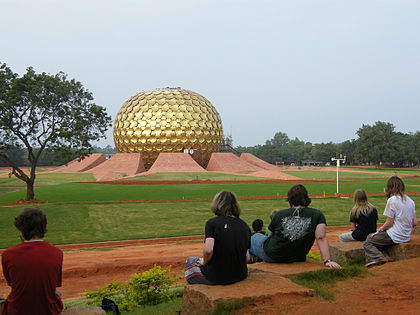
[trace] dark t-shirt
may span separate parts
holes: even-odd
[[[54,246],[44,241],[35,241],[33,242],[23,242],[4,251],[2,255],[2,264],[4,276],[9,286],[11,286],[11,291],[2,309],[2,314],[59,314],[63,308],[62,300],[56,295],[56,287],[61,287],[63,254],[61,250]]]
[[[247,277],[248,271],[246,263],[246,253],[250,246],[250,236],[251,232],[249,227],[244,221],[239,218],[221,216],[217,216],[207,221],[205,227],[205,238],[215,238],[212,258],[206,265],[201,267],[202,272],[208,280],[214,284],[228,284],[243,280]]]
[[[268,228],[274,234],[268,237],[264,244],[264,251],[268,256],[277,262],[289,263],[297,261],[306,261],[306,256],[315,241],[315,232],[317,225],[322,223],[326,224],[325,218],[321,211],[311,208],[302,208],[298,209],[292,208],[278,211],[273,218]]]
[[[365,241],[367,237],[370,233],[372,233],[376,232],[378,216],[376,208],[373,208],[371,212],[367,215],[360,214],[358,219],[354,218],[350,218],[350,222],[354,222],[356,225],[356,229],[353,231],[352,236],[355,240],[361,241]]]

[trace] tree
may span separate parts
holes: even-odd
[[[354,154],[356,146],[357,140],[356,142],[353,138],[352,140],[347,140],[341,143],[337,144],[336,154],[341,154],[346,157],[345,165],[353,165],[354,163]]]
[[[413,135],[414,149],[414,153],[416,157],[415,159],[416,161],[416,166],[419,167],[420,165],[420,132],[418,131]]]
[[[286,145],[282,148],[282,155],[283,161],[288,162],[294,162],[298,163],[304,159],[305,157],[305,143],[297,138],[293,139],[295,140],[292,140]]]
[[[28,68],[26,73],[20,77],[4,64],[0,62],[0,158],[10,166],[14,175],[26,183],[27,189],[26,200],[34,200],[34,185],[36,168],[41,155],[44,151],[53,152],[63,161],[73,153],[83,157],[91,153],[92,147],[90,142],[105,137],[105,132],[111,125],[111,118],[104,108],[93,103],[93,97],[91,93],[83,88],[82,84],[74,79],[68,80],[66,75],[61,72],[55,75],[51,75],[46,73],[36,74],[32,67]],[[30,165],[29,175],[25,173],[9,156],[7,151],[14,148],[25,148]]]
[[[238,152],[234,149],[233,144],[233,140],[232,135],[223,135],[223,140],[222,145],[221,152],[231,152],[233,153]]]
[[[281,147],[287,145],[290,141],[290,140],[287,134],[282,132],[277,132],[272,139],[266,141],[266,145],[270,145],[277,146]]]
[[[336,156],[339,152],[337,152],[338,146],[338,145],[331,142],[326,143],[316,144],[313,147],[312,152],[313,158],[317,161],[321,161],[326,162],[331,161],[331,158]]]
[[[382,162],[386,162],[391,163],[395,162],[395,159],[399,154],[397,134],[394,130],[395,128],[393,124],[379,121],[372,126],[368,125],[364,125],[356,132],[359,137],[355,150],[355,158],[361,162],[372,162],[378,165]]]
[[[397,132],[395,136],[395,145],[396,149],[393,153],[392,160],[393,164],[398,167],[407,166],[411,167],[417,164],[417,156],[416,152],[417,140],[414,134],[408,134]]]

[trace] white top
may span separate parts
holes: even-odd
[[[394,222],[393,226],[386,231],[387,233],[394,243],[401,243],[410,241],[412,231],[413,227],[413,219],[416,213],[414,201],[409,197],[405,194],[405,200],[398,196],[391,196],[387,201],[386,207],[384,213],[385,216],[392,218]]]

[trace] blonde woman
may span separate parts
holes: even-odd
[[[405,194],[405,186],[402,180],[398,176],[393,176],[388,180],[385,192],[387,198],[387,202],[384,213],[387,218],[383,226],[375,233],[369,235],[364,245],[365,253],[371,261],[365,267],[370,267],[386,263],[388,260],[382,251],[387,249],[395,244],[406,242],[410,241],[413,228],[418,222],[416,215],[415,204],[413,200]]]
[[[352,232],[345,233],[340,235],[339,238],[341,242],[356,241],[365,241],[368,235],[372,233],[376,232],[377,227],[377,223],[378,217],[377,210],[372,204],[368,202],[366,193],[363,189],[359,189],[354,192],[354,205],[350,213],[351,230]]]
[[[189,257],[185,263],[185,278],[188,284],[231,284],[245,279],[248,275],[247,262],[247,251],[250,247],[250,242],[251,232],[249,227],[243,220],[239,218],[241,211],[236,195],[232,192],[228,191],[222,191],[215,196],[211,206],[211,210],[216,216],[206,222],[205,229],[205,244],[203,250],[203,257]]]

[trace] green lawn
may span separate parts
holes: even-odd
[[[188,184],[166,185],[105,185],[89,183],[60,183],[43,186],[47,181],[40,181],[35,188],[36,198],[44,202],[52,203],[63,202],[106,201],[134,200],[145,199],[178,199],[201,198],[211,198],[218,192],[222,190],[227,190],[234,191],[239,197],[254,196],[277,196],[286,195],[289,188],[294,184],[299,183],[299,181],[284,183],[252,183],[216,184]],[[341,181],[339,188],[341,193],[352,193],[357,189],[361,188],[368,192],[383,192],[387,180],[383,178],[361,178],[357,180],[345,181]],[[0,205],[6,205],[12,203],[25,197],[26,192],[23,186],[20,191],[10,191],[12,186],[3,182],[0,186]],[[336,192],[336,181],[324,183],[304,183],[310,194],[331,194]],[[420,179],[411,177],[404,179],[407,191],[418,191],[420,186]]]
[[[60,184],[64,183],[79,182],[84,182],[95,181],[94,176],[90,173],[37,173],[35,183],[35,189],[42,187],[51,186]],[[26,190],[26,184],[22,181],[13,176],[12,178],[6,177],[0,177],[0,205],[2,200],[2,193],[6,193],[12,191],[22,191],[23,193],[18,195],[25,196]]]
[[[332,171],[309,170],[301,171],[284,171],[284,173],[299,177],[299,178],[313,180],[329,180],[336,181],[336,172],[332,170]],[[339,180],[360,180],[384,178],[389,177],[389,175],[384,174],[368,173],[364,173],[342,172],[340,169],[339,174]]]
[[[211,200],[187,201],[122,202],[120,200],[213,198],[216,193],[222,190],[233,190],[239,197],[256,196],[284,196],[292,185],[299,182],[279,183],[190,184],[174,185],[102,185],[82,182],[94,181],[91,174],[38,174],[35,191],[36,197],[45,203],[39,206],[48,216],[48,227],[47,240],[55,244],[61,244],[115,240],[135,239],[204,234],[204,222],[213,216],[209,209]],[[312,207],[322,210],[327,218],[328,225],[347,225],[349,212],[352,206],[352,198],[332,198],[313,198]],[[261,218],[268,225],[270,211],[288,207],[286,199],[274,199],[241,200],[242,213],[241,217],[249,224],[256,218]],[[343,176],[343,180],[340,184],[340,192],[353,193],[355,189],[361,188],[369,192],[383,192],[388,177],[379,177],[375,174],[347,173],[353,176],[348,179]],[[18,234],[13,225],[13,220],[22,210],[24,206],[0,206],[0,248],[5,248],[18,243]],[[0,178],[0,205],[7,205],[25,197],[25,191],[22,182],[14,178]],[[336,193],[336,184],[333,177],[330,183],[304,183],[310,194]],[[386,202],[385,196],[369,196],[370,201],[377,206],[381,222],[385,221],[382,214]],[[185,180],[186,178],[195,179],[191,173],[165,175],[156,173],[152,178],[157,179]],[[407,191],[420,191],[420,179],[415,177],[405,177]],[[316,178],[331,179],[330,172],[301,171],[298,176],[310,178],[315,174]],[[248,180],[253,178],[211,173],[207,179],[218,180],[244,179]],[[412,195],[413,200],[419,205],[420,196]],[[204,174],[194,174],[204,180]]]
[[[211,201],[182,201],[178,202],[133,202],[121,203],[117,202],[109,203],[68,203],[46,204],[40,205],[41,209],[46,212],[48,219],[48,231],[46,239],[54,244],[62,244],[148,238],[193,235],[204,235],[204,222],[213,216],[209,209]],[[352,198],[314,198],[311,206],[322,210],[326,217],[329,226],[347,225],[349,212],[352,206]],[[261,218],[265,224],[269,224],[269,215],[273,209],[280,209],[289,207],[284,199],[270,199],[266,200],[244,200],[240,202],[242,210],[241,218],[250,225],[254,219]],[[18,233],[13,224],[14,217],[23,210],[22,206],[0,207],[0,248],[6,248],[18,243]],[[380,222],[384,222],[383,211],[386,201],[383,196],[373,196],[368,199],[378,208]],[[420,196],[413,196],[414,201],[419,204]]]
[[[418,168],[382,168],[368,167],[370,168],[362,167],[343,167],[344,169],[353,170],[373,172],[380,172],[398,175],[405,174],[416,175],[420,175],[420,169]]]

